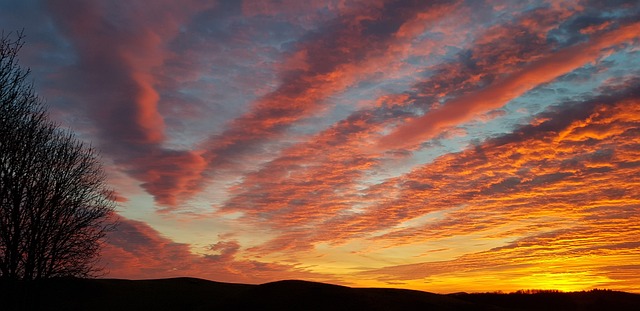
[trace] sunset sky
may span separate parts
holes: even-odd
[[[21,64],[30,68],[37,92],[45,99],[53,119],[102,151],[103,162],[119,204],[120,227],[109,236],[101,258],[109,277],[138,279],[189,276],[225,282],[260,283],[284,279],[301,279],[362,287],[400,287],[443,293],[463,291],[511,291],[526,288],[572,290],[599,288],[640,292],[640,1],[591,1],[227,0],[136,0],[0,0],[0,28],[6,33],[24,29],[26,43],[20,54]]]

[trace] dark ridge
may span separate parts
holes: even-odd
[[[591,290],[593,291],[575,292],[563,292],[511,293],[507,294],[495,293],[467,294],[457,294],[453,297],[473,303],[478,303],[503,307],[509,310],[579,310],[583,311],[610,310],[640,310],[640,295],[623,292],[607,290]]]
[[[352,288],[343,286],[296,280],[289,280],[263,284],[249,289],[242,294],[240,300],[228,305],[230,309],[243,310],[257,310],[267,308],[274,310],[498,310],[498,309],[464,301],[443,295],[419,291],[399,289],[375,288]]]
[[[4,280],[0,280],[0,310],[111,310],[115,311],[146,310],[214,310],[228,301],[236,299],[242,291],[255,285],[214,282],[195,278],[180,278],[149,280],[95,279],[59,278],[28,282],[19,282]]]
[[[554,292],[502,294],[474,294],[460,293],[444,295],[412,290],[381,288],[357,288],[305,281],[291,280],[254,285],[214,282],[195,278],[181,278],[146,280],[96,279],[59,278],[27,282],[0,280],[0,310],[113,310],[117,311],[140,310],[347,310],[491,310],[499,311],[514,310],[640,310],[640,295],[613,291],[598,291],[567,293]]]

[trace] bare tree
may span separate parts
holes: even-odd
[[[113,214],[115,206],[112,192],[106,185],[105,177],[95,149],[82,143],[71,131],[62,129],[50,120],[41,99],[35,93],[32,84],[26,81],[30,71],[22,68],[18,63],[17,55],[23,43],[21,33],[13,40],[10,35],[1,34],[0,39],[0,256],[0,278],[27,280],[59,276],[73,276],[86,277],[95,275],[99,270],[95,265],[103,238],[108,231],[114,228]]]

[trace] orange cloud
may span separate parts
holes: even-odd
[[[416,97],[406,93],[383,95],[366,108],[356,112],[346,119],[315,135],[308,137],[306,141],[283,150],[279,157],[265,164],[260,170],[246,175],[241,183],[231,189],[233,196],[224,206],[224,210],[241,211],[245,214],[245,221],[268,227],[282,235],[266,244],[252,249],[258,253],[263,252],[310,250],[315,242],[326,240],[335,241],[347,240],[357,235],[366,235],[367,230],[394,226],[396,216],[384,214],[388,207],[377,203],[387,200],[404,187],[412,187],[416,190],[431,187],[431,185],[415,182],[390,187],[386,184],[371,186],[362,181],[373,177],[374,170],[384,177],[384,165],[392,167],[407,158],[409,154],[398,152],[387,152],[380,154],[363,152],[363,143],[377,139],[380,131],[389,125],[403,118],[405,107],[416,104]],[[449,93],[456,91],[459,84],[443,84],[449,80],[465,83],[474,79],[474,73],[469,71],[458,62],[446,66],[428,81],[443,81],[437,92]],[[518,63],[525,63],[532,58],[538,58],[545,48],[532,47],[528,44],[520,45],[513,42],[503,46],[505,53],[513,52],[520,57]],[[484,44],[473,50],[473,55],[482,55],[488,51],[496,52],[488,38]],[[325,222],[327,229],[336,226],[341,229],[309,233],[308,226]],[[480,72],[509,66],[497,62],[478,65]],[[558,16],[558,19],[546,19],[548,24],[556,23],[567,14],[550,14],[546,10],[531,14]],[[385,219],[376,217],[367,222],[365,211],[371,207]],[[349,224],[341,223],[356,211],[362,216]],[[522,32],[523,28],[506,25],[504,29]],[[487,114],[487,119],[501,114],[500,110]],[[409,217],[415,215],[404,211],[396,217]],[[506,40],[493,38],[501,43]],[[362,192],[367,186],[369,191]],[[530,51],[525,54],[518,51]],[[415,213],[424,213],[423,209]]]
[[[348,158],[354,161],[354,153],[347,148],[328,153],[322,152],[340,140],[339,147],[356,143],[358,135],[375,133],[376,128],[365,122],[372,115],[342,123],[306,144],[290,150],[263,171],[249,177],[226,207],[246,213],[245,222],[265,225],[279,233],[273,240],[247,250],[260,255],[284,252],[294,257],[302,252],[312,252],[319,244],[337,246],[358,241],[369,246],[358,252],[364,254],[405,247],[421,249],[421,245],[457,238],[488,247],[466,250],[459,243],[454,251],[467,255],[448,261],[395,266],[381,269],[368,269],[350,279],[362,285],[380,286],[390,282],[409,282],[413,287],[439,291],[454,290],[470,279],[465,274],[481,277],[494,272],[499,279],[509,283],[502,290],[516,290],[536,280],[530,274],[539,273],[539,287],[578,290],[601,286],[629,290],[637,278],[623,278],[637,269],[628,267],[618,273],[613,267],[620,262],[637,260],[634,236],[639,194],[636,185],[640,167],[637,163],[639,141],[635,130],[640,122],[637,82],[627,81],[627,87],[612,86],[606,94],[587,101],[553,108],[539,116],[540,122],[524,126],[511,134],[496,138],[459,153],[445,155],[407,174],[361,190],[356,187],[365,170],[378,167],[380,158],[360,158],[363,165],[350,170]],[[434,277],[456,283],[438,283],[431,286],[417,284]],[[319,158],[320,163],[306,161],[310,166],[301,171],[302,159]],[[476,290],[486,290],[495,284],[480,284]],[[562,274],[568,269],[576,270],[576,274]],[[432,254],[420,251],[427,260]],[[552,264],[558,268],[548,269],[546,264]]]
[[[384,233],[371,237],[378,247],[391,248],[407,245],[418,245],[458,237],[478,243],[503,245],[484,251],[471,253],[452,260],[394,266],[362,272],[362,278],[376,278],[379,282],[419,280],[418,288],[429,289],[424,283],[434,279],[464,281],[482,279],[489,276],[504,283],[503,290],[531,287],[575,290],[602,287],[636,291],[640,267],[622,265],[619,271],[615,266],[640,260],[636,238],[640,194],[637,189],[640,165],[637,160],[640,143],[636,130],[640,122],[640,101],[637,80],[635,85],[582,103],[557,111],[548,111],[546,121],[523,127],[513,133],[456,154],[446,155],[427,165],[375,189],[376,196],[384,197],[401,183],[400,190],[379,206],[342,223],[331,223],[338,228],[357,226]],[[410,226],[403,224],[432,212],[442,213]],[[478,284],[477,290],[487,290],[487,286],[497,285]]]
[[[432,158],[432,150],[414,154],[413,147],[428,139],[434,145],[468,134],[459,125],[469,121],[491,122],[509,111],[498,109],[510,100],[597,60],[627,43],[637,44],[639,23],[621,24],[615,19],[632,21],[633,15],[595,3],[588,10],[568,2],[522,3],[499,1],[486,5],[479,2],[379,1],[248,1],[236,2],[168,1],[112,3],[47,1],[56,30],[66,36],[65,49],[75,52],[62,66],[70,72],[56,75],[77,77],[63,82],[79,98],[73,109],[86,109],[114,166],[128,174],[126,189],[141,187],[154,197],[159,208],[175,208],[207,187],[213,191],[214,217],[224,216],[222,229],[242,233],[221,235],[201,247],[173,241],[143,222],[124,219],[120,231],[112,233],[104,257],[112,276],[130,278],[194,276],[234,282],[262,282],[291,277],[343,283],[345,277],[364,286],[397,284],[440,291],[465,289],[489,290],[501,282],[505,291],[530,286],[582,289],[597,286],[637,291],[639,266],[625,263],[638,261],[639,155],[640,106],[637,77],[611,77],[598,88],[551,107],[508,135],[476,142],[465,150]],[[351,100],[352,90],[376,99],[354,99],[351,116],[320,129],[314,121],[320,113],[323,122],[345,112],[342,106],[333,113],[333,102]],[[247,109],[232,107],[217,95],[243,93],[259,96]],[[188,124],[197,118],[206,122],[214,115],[210,128],[218,128],[221,119],[229,122],[219,135],[196,133],[202,128]],[[246,78],[243,66],[222,66],[228,58],[218,58],[218,49],[231,49],[229,58],[260,67]],[[202,88],[221,88],[210,80],[224,75],[233,70],[231,88],[215,94]],[[264,30],[278,32],[284,26],[292,32],[267,37],[258,49],[252,43]],[[621,58],[609,58],[601,67],[621,68],[615,62],[630,56],[625,49]],[[221,70],[207,77],[197,66]],[[404,92],[389,94],[387,90],[411,84]],[[197,210],[188,217],[213,217]],[[183,147],[207,136],[197,147]],[[240,116],[229,120],[226,109]],[[363,90],[380,82],[375,91]],[[395,126],[395,133],[380,137]],[[371,142],[380,142],[370,153]],[[180,239],[192,239],[182,231]],[[169,143],[182,146],[171,150]]]
[[[435,136],[444,128],[456,125],[470,120],[481,112],[501,107],[509,101],[519,96],[541,84],[549,82],[590,62],[594,61],[603,54],[603,50],[637,38],[640,31],[640,23],[633,23],[608,32],[593,38],[587,42],[568,47],[528,65],[520,71],[505,77],[478,91],[452,99],[443,106],[428,112],[424,115],[414,119],[396,129],[390,134],[380,140],[379,147],[383,149],[389,149],[413,146]]]

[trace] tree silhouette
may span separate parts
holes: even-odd
[[[103,238],[108,231],[114,228],[113,214],[115,206],[112,191],[106,186],[105,177],[95,149],[82,143],[71,131],[62,129],[50,120],[42,101],[36,94],[31,83],[26,81],[30,71],[22,68],[18,63],[17,55],[23,44],[23,37],[20,32],[13,40],[11,35],[1,34],[0,39],[0,273],[0,278],[28,280],[59,276],[71,276],[86,277],[94,275],[101,270],[95,265]]]

